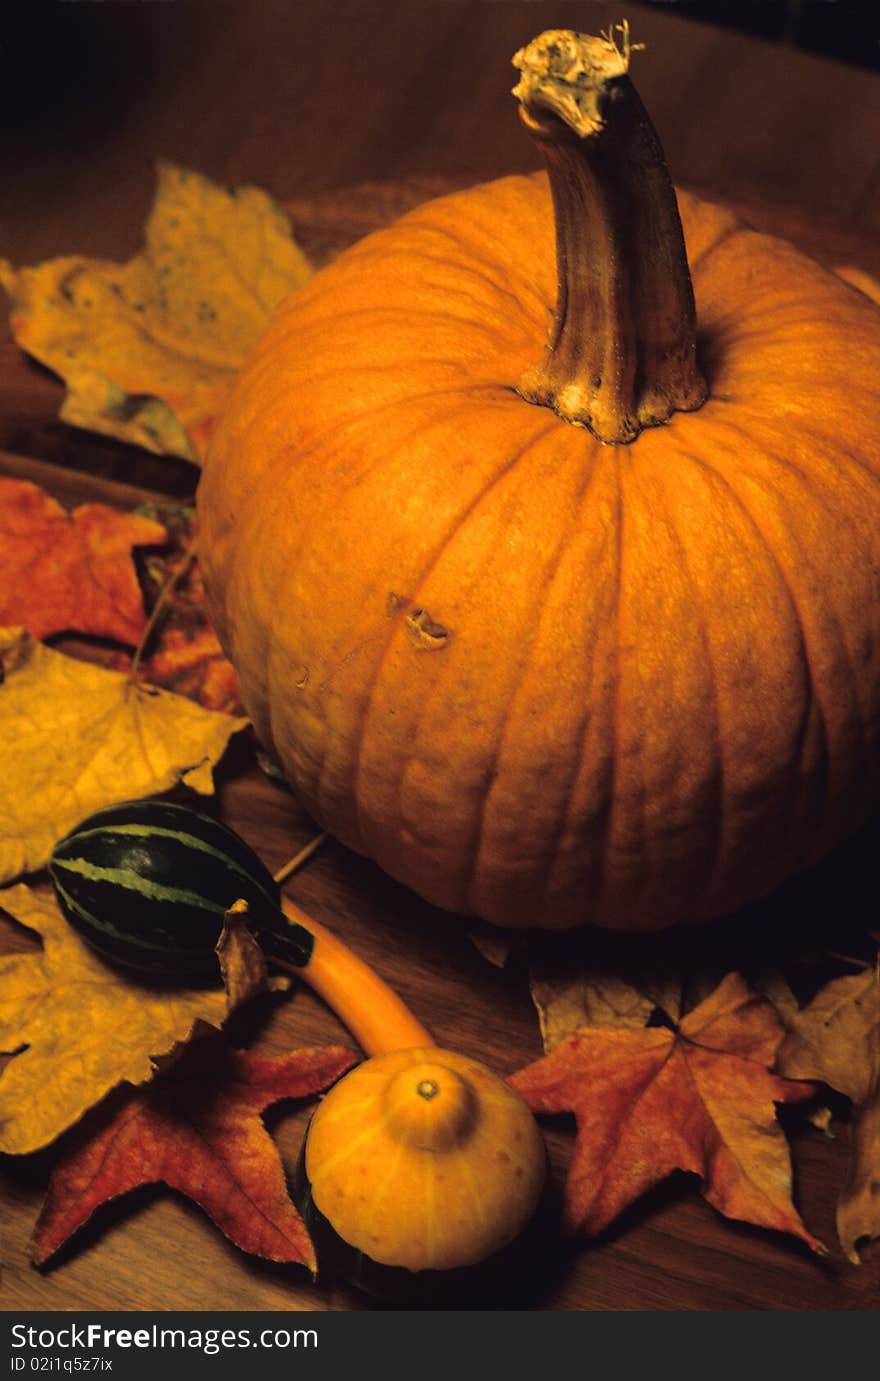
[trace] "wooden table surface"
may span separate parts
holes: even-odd
[[[336,0],[335,4],[263,0],[258,7],[179,0],[175,4],[56,5],[45,29],[20,14],[3,49],[0,252],[19,265],[73,250],[122,258],[135,251],[153,188],[150,162],[161,155],[225,181],[256,182],[285,202],[305,243],[342,242],[402,205],[433,190],[536,166],[534,152],[519,132],[510,97],[512,52],[544,27],[598,31],[625,14],[648,51],[634,59],[637,83],[658,125],[676,180],[746,207],[753,220],[796,239],[831,263],[852,262],[880,273],[880,77],[633,6],[492,0]],[[268,1265],[233,1250],[194,1206],[162,1189],[144,1190],[105,1211],[47,1273],[29,1264],[28,1242],[53,1160],[49,1153],[0,1160],[3,1235],[0,1250],[0,1307],[6,1310],[169,1309],[356,1310],[379,1307],[339,1285],[313,1286],[300,1269]],[[867,1310],[880,1305],[880,1249],[872,1247],[856,1269],[836,1250],[820,1262],[794,1241],[724,1221],[701,1199],[693,1180],[677,1179],[637,1205],[604,1238],[555,1256],[537,1284],[513,1293],[497,1307],[550,1310]],[[398,988],[440,1040],[510,1072],[539,1053],[539,1035],[522,973],[491,967],[471,944],[468,922],[435,911],[332,842],[290,886],[291,895],[339,931]],[[61,388],[47,372],[25,362],[6,337],[0,343],[0,471],[35,478],[68,503],[95,496],[130,508],[144,491],[188,499],[197,481],[192,467],[68,429],[56,420]],[[221,813],[277,868],[315,830],[286,790],[261,774],[245,744],[232,749],[218,776]],[[832,1141],[807,1130],[793,1143],[798,1199],[814,1233],[834,1243],[834,1198],[847,1158],[847,1137]],[[291,1001],[253,1017],[249,1034],[260,1048],[278,1053],[298,1044],[347,1040],[338,1022],[305,990]],[[306,1113],[288,1109],[268,1119],[288,1164],[295,1160]],[[566,1126],[547,1126],[554,1175],[559,1182],[572,1143]],[[20,68],[38,41],[47,56],[23,78]]]

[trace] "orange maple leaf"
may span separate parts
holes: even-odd
[[[22,626],[39,639],[64,629],[110,638],[135,645],[147,625],[142,596],[131,555],[133,546],[162,544],[167,537],[163,525],[138,514],[123,514],[101,503],[84,504],[69,514],[35,483],[0,476],[0,624]]]
[[[221,1038],[209,1038],[188,1049],[178,1062],[143,1091],[129,1097],[102,1128],[58,1163],[35,1231],[32,1252],[35,1264],[43,1264],[106,1203],[140,1186],[161,1182],[183,1193],[200,1206],[224,1234],[242,1250],[277,1262],[300,1262],[315,1271],[315,1253],[303,1221],[288,1195],[281,1158],[259,1115],[280,1099],[309,1097],[327,1086],[358,1061],[354,1052],[340,1047],[307,1047],[275,1059],[228,1047]]]
[[[678,1168],[702,1176],[705,1198],[726,1216],[799,1236],[819,1253],[825,1249],[806,1229],[791,1200],[791,1169],[787,1143],[775,1116],[774,1104],[804,1099],[814,1092],[812,1085],[780,1078],[770,1070],[785,1032],[770,1002],[752,993],[738,974],[731,974],[673,1030],[661,1026],[639,1030],[584,1027],[563,1041],[548,1055],[515,1074],[510,1081],[535,1112],[574,1112],[578,1133],[566,1184],[564,1217],[569,1231],[600,1232],[640,1195]]]

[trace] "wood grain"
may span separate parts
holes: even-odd
[[[224,26],[212,23],[204,0],[181,0],[173,6],[75,6],[99,54],[116,52],[122,69],[99,112],[89,107],[75,73],[53,99],[71,117],[51,140],[39,120],[40,86],[0,151],[0,176],[10,191],[0,219],[0,250],[21,263],[75,248],[122,258],[135,250],[151,189],[148,162],[159,153],[223,179],[263,184],[287,203],[298,236],[322,258],[430,194],[534,164],[508,110],[509,55],[543,26],[569,24],[594,31],[620,15],[619,6],[592,4],[338,1],[334,6],[264,0],[257,23],[249,6],[224,6]],[[847,259],[880,274],[880,82],[877,77],[631,6],[634,35],[652,48],[638,75],[679,180],[733,201],[760,228],[789,235],[831,265]],[[849,1151],[846,1127],[833,1142],[810,1128],[793,1134],[798,1201],[811,1229],[833,1248],[821,1262],[796,1242],[725,1221],[701,1199],[693,1178],[677,1177],[637,1204],[602,1239],[555,1251],[538,1284],[509,1292],[503,1307],[542,1310],[867,1310],[880,1303],[880,1253],[875,1245],[857,1270],[834,1247],[834,1203]],[[300,1270],[263,1264],[231,1249],[195,1207],[161,1189],[148,1189],[107,1208],[49,1270],[37,1273],[29,1263],[28,1242],[52,1165],[53,1153],[0,1160],[3,1236],[0,1248],[0,1306],[6,1310],[175,1309],[357,1310],[383,1307],[330,1282],[316,1288]],[[338,844],[329,843],[287,887],[291,896],[342,935],[398,989],[440,1040],[509,1072],[539,1054],[539,1035],[520,961],[500,971],[479,956],[467,921],[431,908]],[[127,508],[156,495],[191,497],[198,476],[192,467],[71,431],[56,420],[61,386],[45,371],[24,361],[7,340],[0,355],[0,472],[35,479],[69,505],[93,497]],[[274,869],[315,831],[289,792],[258,770],[248,744],[238,743],[220,772],[218,808]],[[261,1006],[240,1023],[237,1034],[267,1052],[347,1038],[337,1020],[304,988],[289,1001]],[[849,855],[771,906],[752,925],[790,924],[808,895],[846,897],[853,863]],[[286,1106],[267,1119],[289,1167],[297,1154],[308,1110]],[[561,1184],[572,1132],[561,1118],[547,1127],[555,1184]],[[30,943],[9,924],[6,944]]]

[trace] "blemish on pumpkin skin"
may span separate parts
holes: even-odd
[[[303,689],[307,685],[310,677],[310,672],[309,668],[304,666],[300,670],[297,677],[294,682],[295,689]]]
[[[439,650],[445,646],[451,636],[450,630],[433,620],[426,609],[418,607],[410,610],[403,619],[403,627],[412,644],[420,650]],[[347,651],[343,657],[330,669],[318,687],[318,693],[324,692],[334,678],[347,667],[360,652],[386,638],[387,634],[378,626],[377,631],[364,638]],[[395,619],[412,604],[409,597],[390,591],[386,595],[384,612],[387,619]],[[305,684],[301,679],[294,682],[297,688],[302,689]],[[310,674],[307,668],[303,667],[298,676]]]
[[[386,599],[385,612],[387,618],[394,618],[409,601],[403,596],[399,595],[393,591],[389,591]]]
[[[426,609],[416,607],[404,618],[404,628],[413,646],[420,650],[441,650],[448,644],[451,634],[449,629],[434,620]]]

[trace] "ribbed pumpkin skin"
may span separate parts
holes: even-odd
[[[438,905],[505,925],[645,929],[732,910],[827,852],[877,801],[880,765],[880,310],[865,297],[783,243],[748,231],[724,211],[682,194],[680,201],[698,308],[700,361],[711,385],[709,402],[624,446],[607,446],[515,394],[516,381],[541,355],[556,294],[552,211],[545,176],[509,178],[429,204],[355,246],[282,307],[240,379],[214,440],[199,490],[200,552],[212,613],[259,734],[321,826]],[[449,636],[420,635],[421,609]]]

